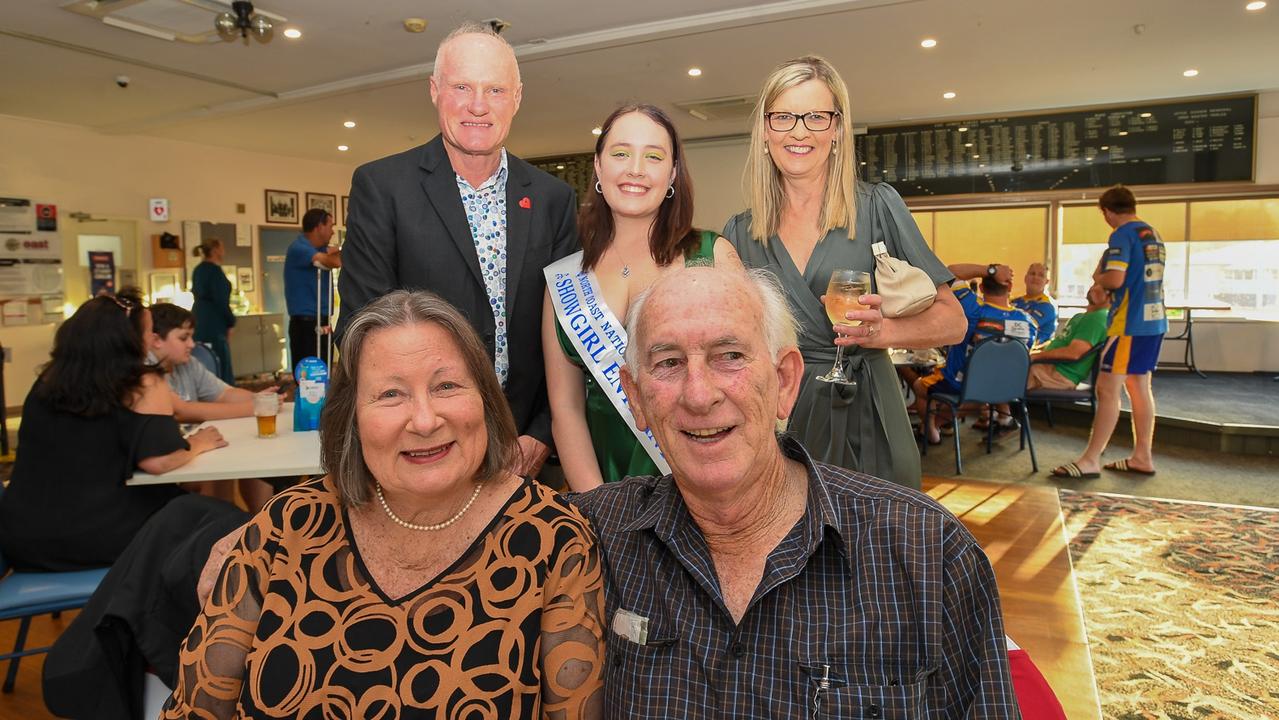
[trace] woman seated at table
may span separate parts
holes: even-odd
[[[632,475],[663,475],[669,472],[652,438],[634,429],[617,374],[626,339],[623,324],[631,299],[647,289],[661,272],[676,263],[741,263],[731,245],[714,232],[693,229],[693,193],[680,139],[669,116],[653,105],[638,104],[619,107],[605,121],[595,147],[596,197],[583,207],[578,224],[583,250],[547,268],[548,292],[543,313],[543,341],[554,442],[569,486],[579,492]],[[597,307],[600,317],[592,317],[590,303]],[[598,350],[606,346],[612,350],[604,356]]]
[[[141,526],[159,508],[184,491],[173,485],[130,487],[124,484],[137,468],[156,475],[181,466],[203,452],[226,444],[216,428],[203,429],[184,440],[174,419],[171,395],[159,369],[145,364],[142,337],[151,334],[150,314],[133,301],[101,296],[87,301],[56,331],[51,357],[26,397],[19,431],[17,456],[8,490],[0,498],[0,551],[19,569],[61,571],[111,565]]]
[[[603,654],[602,575],[593,533],[580,514],[546,487],[511,473],[519,453],[515,425],[484,346],[466,320],[451,306],[430,293],[397,291],[371,302],[353,318],[345,334],[321,428],[323,464],[329,475],[277,494],[243,531],[181,650],[178,682],[163,717],[392,717],[599,718]]]

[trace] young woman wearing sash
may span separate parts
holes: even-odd
[[[669,471],[651,436],[636,429],[620,384],[620,369],[626,344],[624,322],[630,302],[672,264],[741,263],[725,238],[692,228],[693,207],[691,181],[685,164],[682,145],[671,120],[656,106],[637,104],[618,108],[605,121],[595,147],[596,196],[582,208],[578,223],[583,250],[545,268],[548,290],[543,316],[543,341],[554,440],[569,486],[577,492],[632,475],[663,475]]]

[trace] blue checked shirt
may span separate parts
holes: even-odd
[[[495,323],[495,346],[494,363],[496,374],[502,383],[506,382],[509,372],[508,333],[506,311],[507,263],[507,237],[506,186],[508,174],[507,154],[503,148],[501,155],[501,163],[498,171],[478,188],[473,188],[460,174],[455,177],[475,245],[482,277],[484,281]]]
[[[605,717],[611,718],[683,718],[737,720],[748,718],[1018,718],[995,579],[986,555],[959,521],[931,498],[865,475],[814,462],[794,439],[783,439],[783,452],[808,467],[809,489],[805,515],[767,558],[763,578],[739,626],[726,610],[708,547],[671,478],[633,478],[577,495],[574,501],[595,526],[605,567],[608,656]],[[620,637],[612,628],[619,608],[649,619],[645,645]]]

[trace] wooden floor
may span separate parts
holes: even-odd
[[[1007,632],[1028,653],[1053,688],[1071,720],[1100,719],[1098,697],[1056,490],[1049,487],[925,478],[924,489],[964,521],[988,555],[997,575]],[[40,683],[43,654],[22,660],[17,686],[13,694],[0,695],[0,720],[42,720],[53,718],[42,702]],[[43,615],[33,621],[29,644],[50,644],[76,613],[64,613],[59,621]],[[12,648],[17,621],[0,622],[0,648]],[[8,665],[0,662],[0,678]]]
[[[1051,487],[925,478],[924,489],[961,519],[986,552],[994,568],[1000,592],[1006,632],[1030,656],[1060,700],[1070,720],[1093,720],[1101,717],[1096,684],[1056,489]]]

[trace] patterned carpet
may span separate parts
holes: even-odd
[[[1279,718],[1279,543],[1279,510],[1209,505],[1062,490],[1061,501],[1096,674],[1103,716],[1119,720]]]

